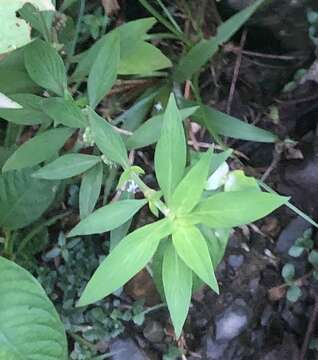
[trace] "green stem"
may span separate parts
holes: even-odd
[[[152,197],[155,191],[147,186],[140,178],[137,174],[133,173],[132,176],[133,181],[135,182],[148,200],[153,202],[153,203],[159,210],[164,216],[168,216],[170,214],[170,210],[160,199],[155,201]]]
[[[139,0],[140,3],[163,25],[169,30],[179,39],[183,42],[188,45],[190,45],[188,39],[186,39],[183,33],[176,30],[174,26],[167,20],[154,8],[149,4],[148,0]]]
[[[118,168],[111,168],[110,167],[108,176],[106,178],[104,186],[103,203],[104,206],[107,202],[107,200],[112,188],[112,186],[116,178],[118,170],[116,169]]]
[[[13,251],[13,237],[11,232],[9,229],[5,229],[4,231],[5,235],[4,244],[4,256],[9,259],[13,258],[12,257]]]
[[[45,221],[30,231],[21,242],[18,247],[17,252],[17,253],[21,253],[31,240],[46,227],[48,227],[52,225],[69,214],[70,214],[70,211],[59,214]]]
[[[78,40],[81,28],[83,15],[84,15],[86,4],[86,0],[80,0],[80,4],[77,22],[76,24],[75,33],[71,47],[67,57],[66,70],[66,72],[68,72],[71,62],[71,60],[73,56],[75,53],[76,47]]]
[[[158,3],[166,15],[170,22],[179,33],[182,33],[182,31],[181,29],[172,16],[167,8],[162,2],[161,0],[157,0]]]

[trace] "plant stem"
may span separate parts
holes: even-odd
[[[4,231],[5,235],[4,244],[4,255],[6,258],[10,259],[12,258],[13,250],[13,237],[10,230],[9,229],[5,229]]]
[[[153,203],[159,210],[164,216],[168,216],[170,213],[170,209],[159,199],[153,199],[152,195],[153,195],[155,191],[147,186],[140,178],[137,174],[133,173],[132,176],[133,181],[135,182],[148,200],[153,202]]]
[[[80,4],[77,22],[76,24],[75,33],[71,47],[67,57],[66,72],[68,72],[71,62],[71,60],[73,56],[75,53],[76,47],[78,40],[81,28],[82,20],[85,10],[86,4],[86,0],[80,0]]]
[[[176,30],[174,26],[167,20],[154,8],[149,4],[148,0],[139,0],[140,3],[163,25],[169,30],[179,39],[186,44],[189,45],[189,41],[186,38],[183,33]]]

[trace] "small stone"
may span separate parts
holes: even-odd
[[[164,336],[164,331],[162,325],[157,321],[150,321],[146,326],[144,329],[143,333],[146,339],[153,343],[158,343],[162,341]]]
[[[135,343],[132,339],[116,339],[111,343],[110,348],[111,353],[113,353],[112,359],[115,360],[148,360],[148,358],[144,353]]]
[[[228,344],[226,343],[220,343],[214,340],[210,337],[208,337],[206,344],[206,359],[211,360],[219,360],[223,359],[223,355],[225,350],[226,349]]]
[[[216,341],[227,341],[231,340],[239,335],[243,332],[246,327],[248,323],[248,316],[247,311],[242,307],[236,306],[232,306],[226,310],[219,318],[216,322]]]
[[[244,260],[244,256],[242,255],[230,255],[228,259],[228,263],[234,270],[238,270],[241,265],[243,264]]]

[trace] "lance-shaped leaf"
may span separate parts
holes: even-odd
[[[209,171],[211,160],[213,154],[210,150],[205,153],[197,163],[193,166],[179,184],[176,189],[172,196],[171,201],[170,207],[176,214],[180,215],[188,213],[195,207],[200,200],[206,183]]]
[[[0,256],[0,271],[1,275],[0,284],[0,315],[1,319],[0,326],[0,358],[4,360],[22,360],[31,359],[54,360],[65,360],[68,358],[66,337],[63,325],[53,305],[38,282],[32,275],[22,268],[14,263]]]
[[[229,228],[253,222],[267,215],[288,201],[287,197],[277,195],[258,191],[249,190],[247,191],[235,191],[219,193],[208,198],[199,203],[192,213],[186,216],[187,221],[194,223],[201,223],[213,228]]]
[[[179,338],[181,334],[183,325],[186,319],[191,301],[192,287],[192,272],[190,268],[185,265],[185,264],[178,255],[171,242],[167,246],[164,256],[162,273],[165,296],[172,321],[175,331],[176,337]]]
[[[157,144],[155,152],[155,169],[157,178],[161,189],[167,202],[169,202],[174,191],[184,174],[186,161],[186,141],[181,117],[175,101],[174,95],[171,94],[164,116],[163,125],[158,143]]]
[[[61,124],[68,127],[75,128],[84,128],[88,125],[86,119],[84,115],[80,109],[72,99],[68,99],[52,97],[43,101],[43,111],[52,119],[53,119],[56,125]]]
[[[106,232],[114,229],[121,225],[131,218],[140,208],[146,204],[146,200],[121,200],[123,201],[118,201],[105,206],[97,210],[84,219],[69,233],[68,237],[83,235],[98,234]]]
[[[117,76],[117,72],[120,56],[120,40],[118,32],[113,32],[111,36],[104,42],[91,69],[88,79],[88,95],[90,106],[94,109],[97,105],[110,90],[115,82]]]
[[[89,170],[83,175],[81,184],[80,189],[79,198],[80,218],[82,219],[86,218],[90,214],[91,214],[98,200],[100,194],[102,182],[103,174],[103,166],[101,162]]]
[[[101,161],[101,157],[97,156],[82,154],[75,154],[68,154],[60,157],[37,171],[33,175],[34,177],[43,179],[52,180],[60,180],[69,178],[80,174],[84,172],[92,167]]]
[[[127,152],[125,145],[121,137],[106,120],[99,116],[96,112],[89,108],[87,110],[95,142],[98,147],[108,160],[112,161],[119,164],[126,169],[129,163],[128,159]]]
[[[100,265],[87,285],[79,301],[78,306],[84,306],[95,302],[112,293],[125,284],[129,280],[147,264],[155,253],[161,239],[167,236],[171,233],[171,223],[169,219],[164,219],[145,226],[136,230],[125,237],[114,249],[110,254]]]
[[[56,129],[52,129],[34,137],[26,142],[22,145],[12,154],[3,167],[3,171],[17,170],[22,169],[27,167],[31,167],[51,158],[51,157],[57,153],[59,149],[63,146],[66,141],[72,134],[74,130],[67,128],[58,128]]]
[[[141,125],[133,134],[134,135],[129,136],[127,140],[126,145],[128,149],[136,149],[144,147],[155,143],[158,141],[162,127],[163,121],[163,116],[161,113],[160,115],[156,115],[152,117]],[[180,114],[183,121],[184,120],[192,115],[199,107],[194,107],[186,108],[180,110]]]
[[[174,76],[176,81],[181,82],[191,78],[193,74],[199,71],[211,58],[218,50],[220,45],[229,40],[251,16],[264,1],[265,0],[258,0],[220,25],[217,31],[217,35],[207,40],[203,39],[193,47],[190,50],[180,61],[176,68]]]
[[[219,289],[217,281],[215,277],[214,271],[207,244],[203,236],[197,227],[188,224],[182,221],[178,222],[174,228],[172,236],[174,246],[178,254],[187,266],[195,272],[197,276],[207,284],[217,293],[219,293]]]
[[[63,96],[67,88],[67,80],[66,73],[63,61],[56,50],[48,43],[38,39],[26,47],[24,54],[26,68],[32,80],[40,86],[58,95]]]

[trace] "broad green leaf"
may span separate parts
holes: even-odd
[[[68,358],[66,337],[63,325],[53,305],[47,296],[39,283],[31,274],[21,267],[10,261],[0,256],[0,271],[1,275],[0,284],[0,316],[1,320],[0,325],[0,358],[4,360],[23,360],[30,359],[53,360],[65,360]]]
[[[84,115],[80,109],[72,99],[68,99],[51,97],[43,101],[43,110],[50,118],[54,120],[56,126],[57,125],[62,124],[67,127],[74,128],[85,128],[88,124],[86,119]]]
[[[233,150],[231,149],[229,149],[220,153],[213,153],[212,159],[210,164],[209,175],[211,175],[218,169],[220,165],[226,161],[232,154]]]
[[[173,66],[171,62],[167,57],[163,55],[161,51],[152,45],[144,41],[137,41],[135,44],[131,44],[122,51],[124,51],[122,55],[118,70],[119,74],[126,75],[138,74],[141,75],[149,75],[155,71]]]
[[[155,166],[156,176],[161,189],[162,190],[166,201],[169,202],[174,191],[184,174],[186,162],[186,141],[181,116],[176,104],[175,99],[173,94],[171,94],[164,116],[163,124],[155,152]]]
[[[98,147],[108,160],[112,161],[119,164],[124,168],[128,167],[129,162],[125,145],[121,137],[105,119],[96,114],[97,113],[88,107],[87,111],[95,142]]]
[[[203,66],[217,53],[219,46],[230,39],[240,28],[253,14],[264,0],[259,0],[235,15],[220,25],[217,31],[217,36],[207,40],[203,39],[191,48],[189,52],[184,56],[181,59],[175,70],[174,79],[178,82],[182,82],[188,79],[191,79],[192,75],[200,71]]]
[[[264,192],[247,190],[249,191],[235,191],[218,193],[204,200],[194,209],[192,213],[186,216],[186,220],[196,224],[201,223],[213,228],[229,228],[253,222],[267,215],[279,207],[283,205],[288,201],[287,197],[280,196]]]
[[[207,284],[217,293],[219,293],[219,289],[217,281],[215,277],[214,271],[208,248],[206,241],[200,231],[196,226],[188,225],[187,223],[179,221],[175,226],[172,234],[173,244],[179,256],[190,269],[203,281]]]
[[[27,169],[20,171],[13,171],[0,175],[0,227],[8,228],[14,230],[25,227],[35,221],[48,209],[55,197],[59,183],[55,182],[36,179],[31,177],[32,171]]]
[[[67,139],[72,135],[73,131],[72,129],[64,128],[58,128],[49,130],[34,137],[23,144],[12,154],[3,167],[3,171],[17,170],[36,165],[50,158],[57,153],[59,149],[63,146]]]
[[[98,200],[100,194],[102,182],[103,174],[103,165],[100,163],[95,166],[89,170],[83,175],[81,185],[80,187],[79,200],[80,218],[82,219],[86,218],[90,214],[91,214]]]
[[[88,86],[88,95],[90,106],[94,109],[100,101],[105,97],[115,83],[117,75],[117,71],[120,55],[120,41],[118,32],[114,32],[103,44],[98,53],[96,59],[93,64],[89,74],[87,88]]]
[[[99,51],[103,45],[114,32],[118,32],[120,35],[120,58],[119,69],[121,68],[121,61],[123,61],[125,65],[127,57],[127,54],[133,56],[131,55],[136,43],[138,43],[145,38],[147,32],[157,21],[153,18],[146,18],[144,19],[140,19],[133,21],[131,21],[117,28],[111,32],[105,35],[99,40],[86,52],[81,54],[81,57],[74,74],[73,75],[74,80],[82,79],[88,75],[90,70],[91,69]],[[131,69],[134,71],[133,74],[136,74],[136,69]],[[152,71],[158,70],[160,69],[152,69]],[[123,70],[126,70],[124,65]],[[138,68],[138,71],[143,69]],[[142,60],[141,58],[138,60]],[[121,74],[119,70],[119,74]]]
[[[204,154],[198,162],[194,165],[180,182],[177,187],[172,196],[171,201],[170,207],[176,215],[181,215],[189,213],[201,199],[204,188],[206,184],[207,179],[210,166],[211,159],[213,155],[212,151],[209,150]]]
[[[261,191],[259,186],[255,178],[251,177],[245,175],[243,170],[234,170],[236,171],[232,171],[228,174],[226,182],[225,181],[224,191],[246,191],[250,190],[255,191]]]
[[[302,292],[299,286],[295,285],[293,285],[289,287],[287,292],[286,294],[286,298],[291,302],[295,302],[299,299],[302,294]]]
[[[70,237],[81,235],[100,234],[114,229],[121,225],[127,221],[132,217],[146,204],[146,200],[122,200],[107,205],[100,208],[95,211],[85,218],[76,226],[72,230],[68,235]]]
[[[102,299],[115,291],[122,286],[144,267],[150,260],[154,254],[158,246],[161,239],[167,236],[171,233],[171,223],[169,219],[164,219],[145,226],[136,230],[125,237],[114,249],[100,265],[87,285],[79,301],[78,306],[84,306]]]
[[[136,149],[151,145],[157,142],[159,138],[162,127],[163,121],[163,116],[161,113],[160,115],[156,115],[152,117],[141,125],[136,131],[134,131],[133,135],[129,136],[126,143],[128,149]],[[191,116],[199,107],[189,107],[191,108],[180,109],[180,115],[183,121],[184,120]]]
[[[163,267],[162,272],[165,296],[172,321],[175,331],[176,337],[179,338],[181,334],[183,326],[187,316],[191,300],[192,290],[192,271],[185,264],[178,255],[170,241],[165,251],[163,262]]]
[[[252,4],[236,14],[229,19],[223,23],[218,27],[217,31],[216,42],[220,45],[230,40],[230,39],[246,22],[249,19],[265,0],[256,0]]]
[[[32,92],[36,92],[39,89],[35,83],[31,79],[26,71],[27,70],[15,70],[7,69],[0,67],[0,91],[8,95],[11,94]]]
[[[43,98],[32,94],[16,94],[14,95],[10,95],[10,99],[11,99],[21,105],[22,108],[18,109],[12,109],[0,108],[0,117],[10,122],[21,125],[34,125],[49,122],[50,118],[43,112],[42,107]]]
[[[217,134],[234,138],[245,140],[255,141],[269,143],[277,141],[278,137],[274,134],[268,131],[242,121],[238,119],[207,106],[203,106],[194,114],[193,119],[207,127],[207,128],[211,134]]]
[[[215,270],[219,264],[224,256],[231,230],[232,229],[211,229],[204,225],[200,225],[199,228],[201,232],[204,236],[206,240],[213,265]]]
[[[295,266],[293,264],[289,263],[286,263],[282,269],[282,277],[287,281],[292,281],[295,275]]]
[[[25,45],[31,41],[31,29],[27,22],[22,19],[17,17],[17,11],[22,8],[25,3],[31,3],[35,6],[40,10],[54,10],[54,6],[50,0],[14,0],[6,1],[2,0],[0,3],[0,19],[1,23],[0,38],[0,54],[9,52]]]
[[[101,161],[101,158],[98,156],[83,154],[74,153],[76,154],[67,154],[58,158],[52,162],[36,171],[33,175],[33,177],[50,180],[60,180],[70,178],[77,175],[81,174],[87,170],[91,168]]]
[[[62,97],[67,89],[67,79],[64,64],[62,59],[56,50],[48,43],[38,39],[26,47],[24,54],[25,60],[25,66],[32,80],[40,86]]]

